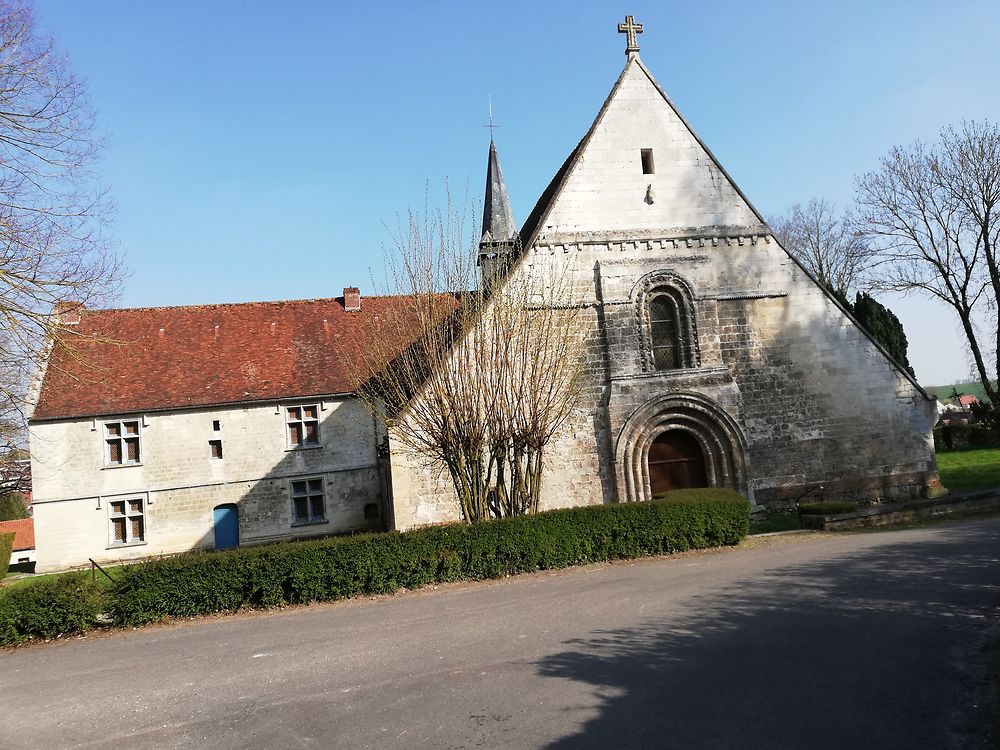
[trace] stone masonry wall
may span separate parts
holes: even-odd
[[[34,491],[33,496],[39,571],[85,564],[88,558],[108,562],[214,546],[213,508],[230,502],[237,506],[241,544],[318,535],[369,527],[380,519],[365,519],[365,505],[375,504],[383,514],[372,417],[357,400],[337,398],[323,401],[320,413],[320,447],[289,449],[284,406],[273,403],[208,410],[189,410],[145,415],[141,431],[141,465],[105,467],[103,419],[35,423],[30,426]],[[108,504],[116,498],[143,498],[145,506],[145,542],[135,546],[112,545]],[[289,482],[306,477],[323,477],[327,522],[293,526]],[[212,459],[208,440],[222,439],[223,459]],[[213,420],[219,420],[221,430],[213,431]]]
[[[635,58],[628,62],[620,80],[540,215],[517,274],[533,268],[539,278],[572,276],[572,301],[582,309],[579,334],[589,342],[584,358],[588,385],[573,415],[549,447],[543,490],[543,507],[642,499],[649,494],[647,455],[649,440],[684,419],[698,430],[714,477],[762,504],[792,503],[810,491],[810,497],[900,498],[918,495],[938,480],[932,442],[933,404],[778,246],[768,228]],[[663,279],[672,279],[690,302],[689,318],[695,330],[685,368],[657,372],[652,368],[643,296]],[[398,456],[398,444],[393,444],[393,487],[397,529],[455,518],[455,500],[441,474]],[[642,152],[650,152],[653,170],[644,169]]]

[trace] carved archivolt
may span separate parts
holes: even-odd
[[[748,473],[747,460],[747,444],[739,425],[723,408],[707,397],[693,392],[678,392],[657,397],[640,406],[629,416],[619,435],[616,446],[616,463],[619,473],[620,501],[641,501],[651,499],[648,465],[649,445],[661,434],[669,430],[687,431],[697,440],[704,454],[709,486],[727,487],[746,494]]]
[[[699,368],[701,360],[697,329],[698,325],[694,292],[688,281],[673,271],[659,270],[642,277],[633,288],[632,294],[636,323],[642,336],[642,365],[645,372],[657,371],[650,317],[650,303],[657,299],[675,311],[677,323],[678,369]]]

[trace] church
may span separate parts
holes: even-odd
[[[635,502],[676,487],[733,487],[757,506],[788,507],[804,497],[889,500],[916,498],[939,486],[931,433],[936,414],[928,395],[776,241],[765,221],[686,121],[640,59],[637,35],[643,28],[629,16],[618,29],[626,35],[626,63],[600,110],[519,229],[514,222],[495,144],[489,144],[481,257],[485,272],[498,254],[516,252],[510,271],[555,259],[571,269],[580,298],[579,332],[587,343],[583,397],[546,450],[540,507]],[[212,549],[370,529],[403,529],[460,519],[448,474],[411,456],[354,395],[347,361],[387,317],[406,315],[406,297],[365,297],[346,287],[343,296],[327,299],[160,308],[61,311],[63,325],[74,332],[75,347],[54,346],[33,387],[30,427],[38,571],[125,560],[196,549]],[[389,355],[411,343],[402,337],[381,346]]]

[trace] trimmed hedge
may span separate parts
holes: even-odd
[[[402,533],[370,534],[213,552],[193,553],[122,567],[110,588],[93,585],[83,571],[40,579],[22,586],[0,589],[0,645],[16,644],[32,638],[47,638],[84,632],[97,626],[100,613],[108,613],[116,626],[135,626],[161,619],[385,593],[458,579],[489,579],[542,569],[555,569],[577,564],[664,554],[705,547],[737,544],[749,531],[750,504],[737,493],[725,489],[670,492],[653,502],[573,508],[470,525],[458,524],[418,529]]]
[[[8,573],[9,564],[12,554],[15,537],[15,533],[10,532],[0,533],[0,580]]]
[[[997,431],[982,423],[975,424],[954,424],[935,427],[933,432],[935,451],[945,451],[994,446],[1000,445],[1000,435]]]
[[[48,638],[84,632],[95,627],[99,613],[105,608],[107,603],[103,592],[89,581],[86,573],[76,572],[47,578],[19,587],[0,590],[0,644],[16,644],[31,638]]]
[[[799,506],[800,514],[805,515],[834,515],[855,512],[858,507],[857,503],[850,501],[844,501],[828,500],[803,503]]]
[[[207,553],[193,553],[127,566],[111,589],[109,613],[115,625],[134,626],[161,619],[378,594],[460,579],[488,579],[537,570],[555,569],[577,564],[664,554],[705,547],[737,544],[749,531],[750,504],[736,492],[713,490],[693,495],[672,494],[661,501],[575,508],[470,525],[458,524],[398,532],[341,537]]]

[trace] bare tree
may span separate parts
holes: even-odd
[[[115,292],[121,269],[121,258],[108,244],[103,230],[111,206],[91,169],[101,147],[83,82],[74,76],[65,57],[56,52],[52,41],[37,35],[31,9],[23,4],[0,2],[0,421],[17,432],[22,428],[27,386],[54,339],[72,350],[73,330],[59,314],[78,305],[93,305]],[[5,439],[17,443],[5,428]]]
[[[944,128],[939,142],[930,146],[920,143],[892,149],[881,161],[880,168],[858,179],[857,198],[862,225],[874,252],[878,271],[875,283],[879,288],[906,293],[920,293],[942,301],[954,311],[963,330],[979,379],[992,403],[998,403],[996,386],[997,352],[1000,341],[996,312],[1000,297],[997,245],[1000,232],[1000,129],[990,123],[965,123],[961,126]],[[993,331],[983,342],[978,324],[985,314]]]
[[[850,290],[858,290],[864,271],[870,262],[870,255],[863,237],[857,228],[851,210],[838,215],[835,206],[824,199],[813,198],[804,206],[796,204],[783,216],[771,221],[771,228],[780,244],[800,261],[814,277],[831,289],[845,295]]]
[[[383,320],[377,346],[363,354],[357,393],[386,424],[397,443],[426,460],[447,468],[464,519],[468,521],[538,512],[545,448],[572,411],[581,385],[582,345],[575,324],[580,308],[569,301],[568,272],[555,270],[547,263],[523,261],[508,268],[497,283],[483,285],[477,264],[477,243],[464,235],[465,219],[450,205],[445,213],[410,214],[406,228],[398,234],[387,262],[391,287],[409,297],[411,315],[399,315],[391,332]],[[414,342],[397,355],[394,350],[403,339]]]

